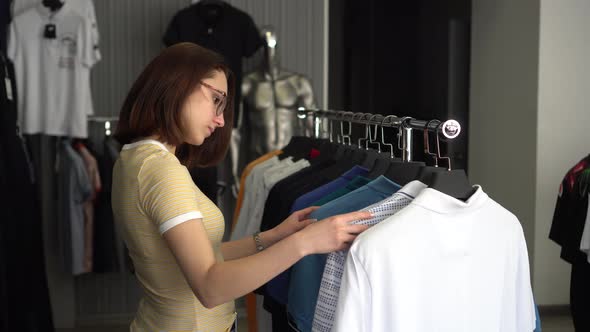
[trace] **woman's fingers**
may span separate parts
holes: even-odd
[[[294,213],[297,217],[299,221],[301,221],[308,218],[311,213],[320,208],[319,206],[312,206],[295,212]]]
[[[347,226],[346,230],[349,234],[353,234],[358,235],[370,227],[368,225],[356,224],[352,224]]]

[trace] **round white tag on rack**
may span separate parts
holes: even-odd
[[[447,120],[442,124],[441,129],[444,136],[450,139],[456,138],[460,133],[461,131],[461,126],[459,122],[455,120]]]

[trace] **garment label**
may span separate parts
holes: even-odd
[[[5,79],[6,95],[8,100],[11,101],[13,100],[13,95],[11,81],[8,77],[5,77]]]

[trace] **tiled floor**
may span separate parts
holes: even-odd
[[[563,314],[552,314],[548,315],[541,316],[542,326],[542,332],[574,332],[573,324],[570,316]],[[57,329],[57,332],[128,332],[128,326],[103,326],[101,327],[92,327],[69,329]],[[242,319],[239,324],[238,331],[243,332],[247,332],[246,320]]]

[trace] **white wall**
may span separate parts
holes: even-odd
[[[472,22],[469,165],[471,182],[481,184],[493,198],[517,215],[523,225],[529,251],[533,284],[537,305],[561,305],[569,303],[569,282],[570,266],[559,258],[559,247],[548,239],[559,183],[569,168],[590,152],[590,132],[588,128],[590,97],[590,38],[587,32],[590,28],[590,2],[586,0],[525,0],[521,1],[501,0],[474,0]]]
[[[566,172],[576,163],[590,152],[590,129],[588,125],[590,118],[590,36],[588,32],[590,28],[590,2],[586,0],[569,0],[565,1],[541,0],[540,31],[538,117],[537,149],[535,253],[534,260],[534,287],[537,300],[540,304],[560,304],[569,303],[569,285],[570,265],[559,259],[559,247],[547,238],[555,205],[559,184]]]
[[[537,78],[539,0],[472,0],[472,20],[470,86],[469,157],[468,165],[470,181],[476,184],[481,184],[486,192],[495,200],[514,213],[522,223],[531,257],[534,247],[534,202],[536,147]]]

